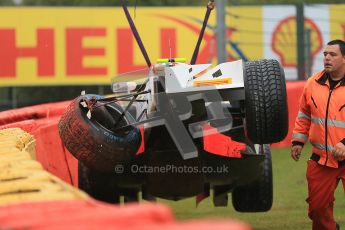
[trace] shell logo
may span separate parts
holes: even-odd
[[[271,42],[273,51],[280,57],[282,65],[286,67],[297,67],[297,39],[296,16],[291,16],[286,18],[279,22],[279,23],[273,32],[272,40]],[[323,41],[321,32],[315,23],[311,19],[305,18],[305,28],[310,29],[311,33],[311,54],[312,58],[311,63],[313,63],[316,54],[322,49],[323,45]]]

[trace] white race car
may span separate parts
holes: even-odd
[[[213,199],[215,206],[226,206],[228,202],[228,193],[232,192],[232,202],[235,210],[245,212],[257,212],[268,211],[272,205],[272,166],[269,144],[283,140],[288,130],[288,116],[284,71],[277,60],[240,61],[222,63],[210,69],[210,64],[195,65],[197,55],[210,10],[214,8],[214,0],[209,2],[202,29],[190,64],[181,63],[179,59],[160,60],[160,64],[152,66],[124,2],[120,0],[132,30],[149,68],[145,77],[132,73],[126,77],[118,77],[112,85],[114,95],[107,96],[84,94],[74,100],[63,114],[59,123],[59,130],[62,141],[67,148],[79,161],[79,187],[97,199],[118,204],[122,194],[125,202],[138,201],[140,191],[144,199],[152,200],[156,197],[175,200],[196,196],[199,201],[213,190]],[[130,80],[133,76],[144,78],[144,82],[140,84],[133,82],[118,82],[122,79]]]
[[[115,94],[111,96],[105,96],[85,94],[75,99],[63,115],[59,124],[60,135],[66,147],[79,161],[79,181],[80,187],[95,197],[109,202],[118,202],[120,195],[124,195],[127,201],[137,200],[137,193],[142,192],[145,197],[158,197],[175,200],[207,193],[214,189],[214,203],[218,206],[227,204],[227,194],[231,191],[234,208],[239,211],[268,211],[272,204],[272,170],[269,144],[280,141],[286,136],[288,128],[287,106],[284,73],[278,62],[274,60],[264,60],[245,62],[239,61],[223,63],[212,68],[208,65],[189,65],[172,61],[152,67],[144,84],[137,85],[133,82],[114,82],[112,86]]]

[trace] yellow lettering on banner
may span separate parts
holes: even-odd
[[[344,16],[345,8],[345,4],[340,4],[335,5],[330,5],[330,10],[329,15],[330,19],[329,19],[331,23],[330,24],[330,40],[336,39],[340,39],[345,40],[345,23]]]
[[[0,86],[29,85],[60,85],[83,84],[110,84],[111,78],[120,73],[137,69],[146,68],[145,62],[131,32],[126,19],[121,8],[5,8],[0,8],[0,39],[1,43],[0,64]],[[163,57],[169,57],[170,47],[174,55],[190,57],[194,47],[190,44],[195,44],[201,25],[199,21],[204,17],[204,7],[193,8],[194,20],[189,19],[186,15],[190,15],[191,8],[163,8],[159,10],[155,8],[146,8],[137,10],[135,21],[151,60]],[[206,30],[206,34],[213,36],[213,31]],[[214,15],[210,19],[210,23],[214,24]],[[170,17],[161,18],[163,16],[170,15]]]

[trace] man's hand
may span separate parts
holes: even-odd
[[[302,150],[303,147],[300,145],[295,145],[291,147],[291,157],[296,161],[298,161],[300,157]]]
[[[345,159],[345,146],[342,142],[338,142],[340,143],[337,143],[331,153],[332,153],[334,159],[339,160]]]

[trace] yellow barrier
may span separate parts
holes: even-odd
[[[45,171],[39,162],[35,161],[35,140],[33,136],[18,128],[8,129],[0,130],[0,205],[9,204],[19,202],[39,201],[48,200],[65,200],[88,199],[88,195],[85,193],[67,184],[58,178]]]

